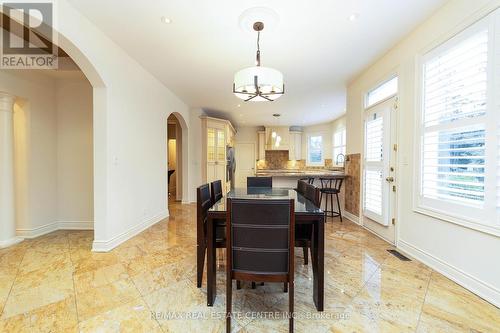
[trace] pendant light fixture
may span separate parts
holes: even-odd
[[[257,32],[257,43],[256,66],[246,68],[239,71],[234,75],[233,92],[238,98],[245,100],[245,102],[250,101],[273,101],[280,97],[284,92],[283,74],[275,69],[261,66],[260,51],[260,34],[264,27],[264,23],[260,22],[255,22],[253,25],[253,30]]]

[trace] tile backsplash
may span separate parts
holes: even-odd
[[[259,160],[257,163],[257,169],[260,170],[264,169],[269,170],[279,170],[288,169],[293,170],[314,169],[318,169],[329,168],[333,167],[332,159],[325,159],[325,166],[319,167],[314,167],[306,166],[306,160],[289,160],[289,151],[265,151],[265,160]]]

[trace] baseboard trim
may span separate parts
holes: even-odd
[[[16,234],[21,237],[29,239],[39,237],[52,232],[59,230],[94,230],[94,221],[58,221],[56,222],[50,223],[42,226],[30,229],[22,228],[16,230]]]
[[[16,229],[16,234],[21,237],[29,239],[38,237],[54,231],[58,230],[58,222],[53,222],[34,228],[30,229],[24,228]]]
[[[500,308],[500,290],[492,286],[449,264],[419,248],[399,238],[397,248],[402,252],[420,261],[460,285],[487,301]]]
[[[92,221],[59,221],[58,224],[58,229],[63,230],[93,230],[94,228],[94,222]]]
[[[166,218],[169,216],[168,210],[165,210],[160,213],[152,217],[148,218],[139,224],[130,228],[124,232],[108,240],[94,240],[92,248],[92,252],[108,252],[129,239],[135,236],[146,229]]]
[[[343,217],[344,217],[353,222],[357,224],[360,224],[360,220],[358,216],[356,216],[353,214],[347,211],[345,211],[342,213]]]
[[[13,245],[17,244],[23,241],[25,239],[22,237],[14,237],[8,240],[0,241],[0,249],[9,247]]]

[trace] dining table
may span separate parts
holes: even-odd
[[[248,188],[236,188],[232,189],[209,209],[207,217],[207,306],[213,306],[216,298],[216,276],[217,272],[216,265],[215,230],[216,226],[219,222],[215,223],[214,221],[226,220],[226,207],[228,198],[235,199],[255,199],[260,200],[283,199],[294,199],[295,225],[312,225],[311,253],[313,276],[313,301],[318,311],[323,311],[324,307],[324,234],[325,215],[323,211],[312,202],[304,197],[302,194],[291,188],[264,188],[250,187]]]

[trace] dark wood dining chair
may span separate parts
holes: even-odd
[[[197,287],[201,288],[205,261],[205,256],[207,249],[207,244],[208,240],[207,235],[207,211],[213,206],[208,183],[197,188]],[[223,248],[226,246],[225,239],[225,224],[216,224],[215,241],[214,243],[217,248]],[[215,220],[214,223],[218,223]]]
[[[299,179],[302,180],[308,183],[309,184],[313,184],[315,179],[314,177],[306,177]]]
[[[294,200],[258,200],[232,199],[228,198],[227,203],[226,253],[226,332],[231,332],[232,296],[232,280],[267,282],[281,282],[289,286],[289,331],[293,333],[294,288]]]
[[[222,184],[221,180],[217,180],[211,183],[211,194],[212,204],[214,204],[218,201],[223,197]]]
[[[297,183],[297,192],[303,195],[305,194],[307,184],[308,184],[306,180],[300,179]]]
[[[312,235],[312,225],[297,225],[295,232],[295,247],[300,247],[303,249],[304,265],[308,265],[308,252],[311,247]],[[320,190],[315,186],[299,179],[299,185],[301,189],[297,191],[304,196],[308,200],[312,202],[315,206],[320,207]]]
[[[272,177],[247,177],[247,188],[255,187],[268,188],[272,188],[273,184],[272,179]]]

